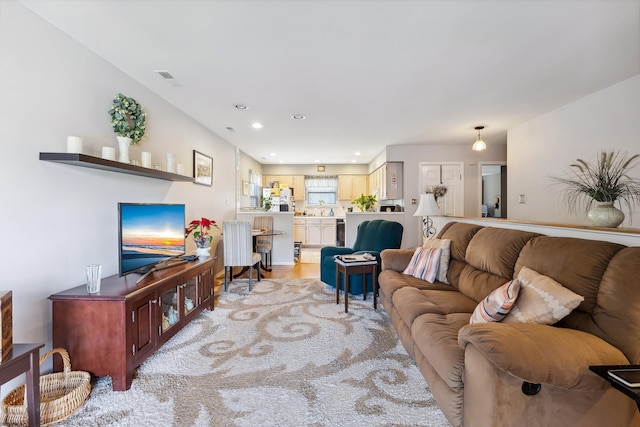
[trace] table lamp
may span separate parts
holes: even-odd
[[[414,215],[415,216],[423,217],[423,234],[425,238],[430,238],[436,234],[436,230],[433,225],[433,221],[429,216],[438,215],[442,215],[436,201],[433,193],[427,193],[425,194],[421,194],[418,207]]]

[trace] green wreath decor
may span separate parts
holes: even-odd
[[[111,124],[115,133],[119,136],[132,138],[132,144],[136,144],[144,137],[146,126],[146,114],[135,100],[119,93],[113,100],[113,104],[109,111],[111,118]]]

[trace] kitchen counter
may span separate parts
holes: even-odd
[[[272,265],[294,265],[294,238],[293,221],[294,215],[292,211],[286,212],[267,212],[260,210],[252,210],[250,211],[238,211],[235,217],[239,220],[244,220],[253,222],[254,217],[262,215],[273,216],[274,220],[274,230],[278,230],[284,233],[273,237]]]

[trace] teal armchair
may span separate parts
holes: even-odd
[[[357,254],[369,253],[375,256],[380,267],[380,252],[385,249],[399,249],[401,245],[403,231],[403,227],[399,222],[378,219],[377,220],[365,221],[359,224],[355,241],[352,248],[344,247],[327,246],[322,248],[320,256],[321,280],[332,287],[336,287],[336,268],[334,260],[334,255]],[[363,294],[363,284],[361,275],[352,275],[350,282],[350,294]],[[367,274],[366,280],[367,286],[367,292],[372,291],[372,279],[370,274]],[[340,288],[342,289],[344,281],[341,280]],[[380,268],[377,269],[379,274]]]

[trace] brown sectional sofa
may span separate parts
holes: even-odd
[[[562,237],[551,237],[518,230],[488,227],[452,221],[444,227],[438,237],[452,240],[447,278],[450,284],[427,282],[402,273],[414,253],[413,248],[382,251],[382,270],[379,276],[380,299],[392,321],[407,352],[415,359],[439,406],[453,426],[640,426],[640,417],[635,403],[588,369],[590,365],[640,364],[640,247],[630,247],[608,242]],[[493,290],[515,277],[524,266],[550,277],[584,298],[584,302],[554,326],[501,322],[469,324],[471,314],[479,302]],[[540,392],[528,395],[523,392],[523,386],[535,390],[540,383]]]

